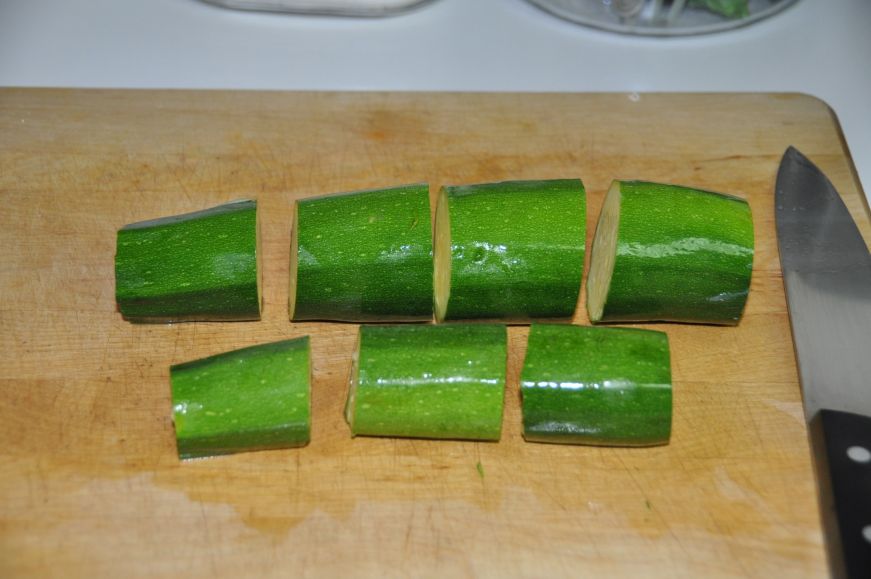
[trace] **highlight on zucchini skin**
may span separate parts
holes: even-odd
[[[504,325],[490,324],[451,324],[447,325],[361,326],[357,351],[353,362],[345,414],[352,436],[360,435],[443,439],[498,440],[501,435],[507,356],[507,332]]]
[[[155,219],[126,225],[118,231],[115,261],[116,301],[120,314],[130,322],[222,321],[260,320],[261,302],[257,205],[255,200],[242,200],[228,203],[197,212]]]
[[[434,268],[436,321],[471,319],[486,319],[520,323],[539,318],[571,318],[577,305],[584,267],[586,224],[586,193],[581,179],[555,179],[506,182],[444,187],[440,190],[436,212]]]
[[[311,370],[309,337],[298,338],[248,347],[173,366],[170,370],[174,422],[179,457],[183,459],[220,455],[248,451],[298,447],[309,443],[311,427]]]
[[[292,321],[325,320],[356,322],[391,321],[427,321],[432,319],[432,235],[428,184],[415,184],[297,200],[292,235],[289,292],[289,316]]]
[[[665,321],[733,325],[740,321],[749,294],[754,255],[754,235],[752,214],[748,203],[739,197],[679,186],[636,181],[614,181],[608,192],[599,218],[591,252],[590,269],[587,280],[587,308],[591,322]]]
[[[670,440],[672,412],[672,393],[669,346],[666,333],[651,330],[547,324],[533,324],[530,330],[526,356],[521,374],[523,436],[527,441],[551,443],[620,446],[648,446],[666,444]]]

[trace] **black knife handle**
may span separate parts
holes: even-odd
[[[833,577],[858,578],[871,578],[871,417],[833,410],[820,410],[809,423],[810,440],[813,450],[819,488],[821,516],[825,533],[830,567]]]

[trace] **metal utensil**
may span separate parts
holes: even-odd
[[[781,263],[809,433],[818,483],[820,506],[832,574],[837,577],[871,577],[871,256],[858,228],[837,192],[823,173],[795,148],[790,147],[783,156],[776,182],[776,224]]]

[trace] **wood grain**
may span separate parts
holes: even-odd
[[[294,93],[5,89],[0,92],[0,486],[0,576],[483,576],[819,577],[825,572],[824,554],[774,233],[772,194],[778,161],[787,145],[795,145],[827,172],[870,240],[866,207],[836,120],[826,105],[807,96],[755,94],[668,95]],[[671,337],[675,412],[672,444],[654,449],[587,448],[524,443],[520,435],[518,378],[527,328],[512,327],[504,434],[500,443],[351,438],[341,415],[356,325],[288,322],[285,317],[291,200],[310,195],[422,181],[439,184],[582,176],[589,192],[589,236],[611,178],[659,180],[733,193],[749,199],[755,218],[757,253],[751,294],[743,323],[734,328],[657,324]],[[133,325],[123,322],[114,305],[113,257],[116,229],[129,222],[199,209],[249,195],[260,200],[265,268],[265,318],[259,323]],[[253,453],[179,464],[170,416],[169,365],[233,348],[310,333],[314,359],[312,443],[304,449]],[[580,307],[575,322],[587,323]]]

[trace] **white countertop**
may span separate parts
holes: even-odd
[[[386,18],[349,18],[287,15],[226,10],[194,0],[31,0],[0,3],[0,86],[379,90],[484,91],[783,91],[808,93],[826,101],[839,117],[867,196],[871,177],[871,3],[866,0],[803,0],[770,19],[726,33],[682,38],[642,38],[602,32],[563,21],[521,0],[436,0],[409,12]]]

